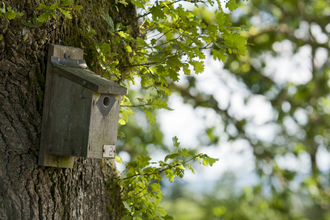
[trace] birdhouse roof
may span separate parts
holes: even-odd
[[[126,95],[128,89],[124,87],[95,73],[87,69],[63,66],[54,66],[54,70],[53,68],[54,73],[55,73],[64,77],[93,91],[100,93],[111,94],[122,95]]]

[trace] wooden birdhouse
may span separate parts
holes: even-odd
[[[87,69],[87,65],[83,59],[83,50],[78,48],[56,45],[50,45],[48,53],[48,57],[42,125],[41,139],[39,157],[39,165],[44,166],[50,166],[68,168],[72,168],[74,157],[103,158],[114,158],[117,138],[119,112],[121,96],[126,94],[127,90],[126,88],[95,73]]]

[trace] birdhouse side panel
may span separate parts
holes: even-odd
[[[49,131],[48,144],[48,154],[67,155],[87,157],[88,136],[90,121],[89,121],[91,113],[91,107],[93,92],[86,88],[59,75],[54,74],[53,81],[50,108],[49,123],[48,127]]]
[[[115,101],[108,115],[104,116],[101,111],[97,105],[104,100],[100,100],[102,94],[94,92],[93,95],[93,102],[92,106],[91,113],[89,136],[88,153],[88,157],[95,158],[103,158],[103,149],[104,145],[112,145],[116,146],[118,129],[119,112],[121,96],[119,95],[114,95]]]

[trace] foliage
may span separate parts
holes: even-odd
[[[5,17],[8,21],[19,17],[23,16],[23,14],[19,12],[14,12],[16,11],[12,10],[12,7],[10,6],[6,7],[5,3],[2,3],[3,8],[0,8],[0,17]]]
[[[48,20],[54,19],[54,20],[58,19],[58,13],[56,12],[60,11],[66,18],[70,19],[72,18],[71,13],[72,10],[81,10],[82,6],[79,5],[71,6],[73,4],[73,0],[65,0],[59,1],[61,0],[56,0],[54,4],[48,5],[42,4],[42,3],[38,6],[37,11],[38,9],[41,13],[38,17],[34,11],[34,15],[33,20],[32,22],[28,22],[25,20],[21,20],[21,22],[25,25],[29,27],[41,26]],[[23,15],[21,12],[21,16]]]
[[[136,84],[136,77],[140,78],[141,89],[148,91],[148,97],[137,98],[138,104],[132,104],[129,96],[122,97],[120,125],[126,125],[130,115],[134,115],[131,107],[143,107],[146,116],[151,124],[155,124],[155,118],[151,110],[163,108],[171,111],[166,102],[166,96],[170,95],[169,87],[171,83],[179,81],[179,71],[182,70],[186,75],[190,75],[192,69],[197,74],[203,72],[205,55],[202,50],[212,50],[215,60],[226,61],[227,54],[245,55],[246,39],[240,35],[241,28],[232,26],[228,14],[224,13],[220,3],[214,14],[214,22],[206,22],[193,11],[188,10],[176,1],[157,1],[151,5],[147,2],[131,1],[139,10],[140,14],[135,18],[140,20],[140,35],[135,37],[124,31],[124,26],[134,21],[129,21],[125,23],[115,23],[109,14],[104,13],[103,18],[109,26],[108,32],[113,37],[111,42],[95,43],[95,47],[98,53],[98,59],[106,77],[125,85]],[[162,178],[161,174],[164,173],[171,182],[176,175],[182,178],[185,164],[193,172],[191,165],[186,163],[201,158],[203,165],[212,164],[216,161],[203,154],[191,155],[187,150],[183,149],[174,154],[169,154],[164,160],[159,162],[159,167],[149,166],[151,158],[144,156],[137,156],[137,161],[133,161],[127,164],[128,173],[120,183],[123,188],[127,207],[131,217],[140,218],[154,218],[163,216],[165,220],[171,218],[158,206],[162,196],[159,183]],[[121,65],[120,55],[112,50],[112,43],[122,44],[126,52],[131,54],[130,65]],[[230,10],[236,9],[236,1],[229,1],[227,5]],[[180,162],[179,157],[191,157],[185,162]],[[194,1],[195,6],[199,3],[206,3],[201,1]],[[167,163],[167,159],[174,159],[172,163]],[[213,6],[213,1],[207,3]],[[127,4],[122,2],[116,2],[120,4]],[[122,138],[124,133],[119,133]]]
[[[246,39],[240,35],[241,28],[231,26],[230,16],[223,11],[218,1],[218,7],[213,16],[214,22],[206,22],[194,10],[188,10],[181,4],[176,4],[181,1],[157,1],[152,5],[148,2],[132,1],[140,12],[136,19],[140,20],[140,35],[135,37],[124,31],[124,26],[130,24],[134,20],[123,23],[116,23],[107,13],[103,13],[103,18],[109,26],[108,32],[112,37],[111,42],[96,42],[95,47],[98,53],[98,59],[106,77],[124,85],[136,84],[137,77],[141,79],[140,84],[142,90],[147,90],[147,97],[137,98],[138,104],[132,104],[129,96],[123,97],[120,110],[121,116],[119,123],[124,126],[128,121],[130,115],[134,115],[131,107],[142,107],[146,116],[151,124],[155,124],[155,118],[153,114],[154,109],[162,109],[172,110],[167,106],[166,97],[171,94],[169,88],[170,84],[179,80],[179,71],[183,71],[186,75],[190,75],[192,70],[197,74],[202,73],[204,69],[205,50],[211,50],[215,60],[225,62],[228,54],[245,55]],[[172,182],[175,176],[183,177],[185,164],[193,173],[193,168],[188,162],[200,159],[203,166],[211,165],[217,160],[211,158],[204,154],[191,154],[187,149],[179,149],[175,138],[173,143],[177,148],[177,152],[166,156],[164,161],[158,161],[158,166],[149,166],[151,158],[147,156],[137,156],[135,161],[129,162],[126,167],[126,177],[116,183],[122,186],[125,203],[130,213],[126,218],[171,219],[159,205],[162,195],[159,183],[162,179],[162,172]],[[122,65],[119,54],[112,50],[112,44],[122,44],[126,52],[132,56],[128,65]],[[226,4],[231,11],[236,8],[236,2],[231,0]],[[194,1],[196,7],[198,3],[207,4],[201,1]],[[185,161],[181,161],[179,157],[189,158]],[[215,2],[209,1],[209,5],[213,6]],[[126,2],[117,2],[117,3],[126,5]],[[91,38],[95,35],[91,29]],[[124,133],[119,133],[122,138]],[[167,162],[170,158],[173,162]]]
[[[124,85],[135,84],[136,77],[141,78],[141,85],[142,89],[148,90],[151,95],[147,100],[139,99],[140,105],[147,106],[153,109],[157,109],[162,108],[169,109],[166,104],[165,99],[171,94],[168,88],[171,83],[179,80],[179,71],[182,70],[186,75],[190,75],[192,68],[196,74],[203,72],[205,55],[202,51],[212,49],[214,58],[225,62],[227,53],[232,54],[244,55],[246,42],[245,38],[240,35],[241,28],[232,26],[228,14],[224,13],[220,5],[214,14],[214,22],[207,23],[192,11],[184,8],[181,4],[176,4],[181,1],[156,1],[152,6],[148,2],[132,1],[141,13],[135,18],[141,20],[140,35],[136,38],[123,31],[122,27],[132,22],[131,20],[127,24],[117,23],[116,25],[112,18],[107,14],[102,15],[109,26],[109,33],[115,38],[109,43],[96,43],[95,46],[98,52],[98,59],[107,76],[111,79],[124,84]],[[130,66],[120,66],[120,59],[116,59],[118,53],[111,52],[111,43],[123,44],[126,52],[132,54]],[[155,119],[148,108],[144,108],[147,117],[151,123],[155,123]],[[123,104],[126,108],[121,111],[125,116],[125,110],[129,115],[131,111],[128,105]],[[230,9],[234,9],[235,1],[228,2]],[[198,3],[207,4],[202,1],[192,2],[197,6]],[[209,1],[208,4],[213,6],[215,2]],[[127,121],[127,117],[123,116],[122,120]]]
[[[85,32],[81,36],[91,39],[92,44],[83,46],[95,49],[97,53],[98,64],[103,70],[103,76],[127,86],[135,84],[138,77],[142,92],[149,95],[135,99],[134,104],[129,95],[122,98],[121,116],[119,121],[120,125],[124,125],[128,122],[129,116],[134,114],[131,107],[142,107],[147,118],[151,124],[155,124],[154,109],[172,109],[167,106],[167,98],[171,93],[169,89],[170,85],[179,80],[179,71],[190,76],[192,72],[198,74],[203,72],[205,55],[202,51],[211,50],[214,59],[225,62],[229,54],[244,56],[246,52],[246,40],[241,34],[241,28],[232,25],[229,14],[225,13],[219,1],[217,2],[217,8],[208,21],[186,5],[192,4],[199,7],[203,5],[216,6],[213,1],[176,1],[170,0],[150,2],[146,1],[136,1],[128,2],[124,0],[114,2],[114,7],[119,11],[123,7],[137,8],[139,13],[132,20],[119,22],[107,11],[99,12],[107,26],[109,37],[107,41],[98,42],[95,36],[99,34],[91,27],[87,26]],[[194,173],[194,170],[189,162],[197,161],[206,166],[211,165],[218,160],[211,158],[204,154],[196,154],[184,149],[179,148],[179,144],[175,137],[174,142],[177,152],[166,156],[164,160],[154,164],[148,156],[138,156],[136,161],[132,161],[127,164],[126,176],[117,182],[122,188],[122,192],[131,218],[170,219],[159,205],[162,195],[159,182],[163,179],[162,173],[172,182],[176,176],[183,177],[185,166]],[[73,6],[73,0],[57,1],[46,4],[41,3],[30,20],[20,20],[25,26],[32,28],[37,28],[52,20],[59,19],[59,15],[64,18],[72,19],[72,10],[80,10],[82,6]],[[230,10],[235,10],[237,6],[235,0],[229,0],[225,6]],[[8,20],[13,18],[11,8],[7,6],[7,10],[1,11]],[[139,27],[138,35],[128,28],[133,22]],[[119,136],[124,137],[124,133],[119,132]],[[16,12],[15,17],[23,15]],[[129,54],[122,57],[122,53]],[[130,58],[124,61],[123,57]],[[119,45],[120,49],[114,50]]]
[[[218,83],[228,88],[228,104],[223,105],[223,101],[217,95],[204,92],[195,76],[189,76],[187,86],[173,85],[173,90],[179,93],[187,104],[191,104],[195,108],[205,108],[214,110],[221,118],[224,127],[223,132],[217,132],[213,127],[208,127],[204,132],[210,139],[200,144],[216,146],[227,137],[227,142],[246,141],[253,150],[255,161],[255,171],[259,177],[259,183],[253,187],[248,187],[238,196],[232,195],[225,199],[209,195],[195,205],[206,215],[202,219],[329,219],[330,200],[329,169],[324,167],[325,162],[321,161],[321,155],[329,155],[329,71],[330,63],[328,58],[329,52],[329,13],[330,7],[327,1],[314,1],[253,0],[241,4],[232,18],[233,25],[249,27],[249,31],[244,33],[248,43],[248,51],[244,57],[239,57],[228,55],[228,59],[221,73],[236,82],[244,93],[240,111],[244,111],[256,99],[263,99],[271,108],[270,112],[271,117],[262,122],[257,122],[254,117],[248,114],[238,114],[234,107],[234,98],[240,92],[231,88],[225,77],[216,79]],[[270,138],[262,135],[258,135],[256,131],[265,131],[272,127]],[[197,90],[196,94],[190,93],[193,89]],[[206,20],[208,13],[202,13]],[[213,193],[221,190],[217,188]],[[187,196],[186,201],[192,198]]]
[[[172,219],[163,209],[159,204],[163,196],[160,183],[163,179],[163,173],[170,182],[173,182],[175,177],[183,178],[185,167],[188,167],[189,170],[194,173],[194,170],[190,163],[194,161],[197,161],[205,166],[212,166],[218,159],[211,158],[205,154],[195,154],[184,148],[180,148],[177,137],[173,137],[173,143],[177,152],[167,155],[163,161],[152,162],[150,157],[141,155],[136,158],[138,159],[127,163],[123,178],[114,183],[115,187],[118,183],[121,187],[121,193],[123,193],[123,201],[130,213],[130,215],[123,218],[124,219],[130,219],[134,217],[134,219]],[[116,157],[117,162],[121,162],[120,158]]]
[[[12,10],[12,7],[10,6],[6,7],[5,3],[2,3],[2,9],[0,6],[0,18],[3,17],[5,17],[7,21],[12,20],[19,17],[23,16],[23,13],[19,12],[14,12],[16,11]],[[3,35],[1,33],[0,38],[0,42],[3,38]]]

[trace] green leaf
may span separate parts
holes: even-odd
[[[0,41],[3,40],[3,35],[1,33],[0,37]]]
[[[195,174],[195,172],[191,165],[192,164],[187,164],[189,170],[194,174]]]
[[[39,22],[39,20],[36,24],[36,26],[40,27],[41,26],[42,26],[44,22]]]
[[[171,69],[168,69],[168,74],[170,78],[174,81],[179,81],[178,75],[179,76],[178,72]]]
[[[125,200],[123,203],[125,208],[130,212],[131,212],[131,208],[127,202]],[[125,218],[125,217],[122,219],[127,220],[125,219],[130,220],[131,220],[130,216],[129,218]],[[129,216],[125,216],[127,217]]]
[[[225,33],[222,35],[225,40],[224,44],[229,47],[228,50],[230,53],[233,49],[233,52],[243,56],[245,55],[246,49],[247,39],[238,33]]]
[[[119,31],[118,33],[119,37],[120,35],[121,37],[126,39],[130,37],[130,35],[129,34],[122,31]]]
[[[136,39],[139,46],[144,47],[150,47],[142,38],[138,37],[136,38],[138,39]]]
[[[167,162],[168,159],[172,159],[176,158],[180,156],[178,153],[172,153],[174,154],[170,154],[165,157],[164,161]]]
[[[150,163],[148,162],[152,159],[148,156],[142,155],[138,155],[137,157],[139,166],[141,167],[139,168],[143,168],[149,165]]]
[[[152,40],[151,38],[151,45],[155,45],[157,41],[157,40],[153,38]]]
[[[114,30],[114,24],[113,20],[108,14],[104,13],[103,15],[103,19],[107,22],[111,29],[110,30],[111,33],[114,33],[115,28]]]
[[[126,121],[124,119],[120,118],[119,119],[118,123],[121,125],[125,125],[126,123]]]
[[[219,161],[219,159],[215,158],[208,157],[208,156],[204,154],[203,156],[203,160],[202,162],[204,166],[208,166],[208,165],[212,166],[216,161]]]
[[[128,45],[127,45],[123,48],[127,51],[125,52],[131,53],[132,52],[132,48]]]
[[[0,12],[4,14],[6,13],[6,7],[4,2],[1,4],[3,4],[3,8],[0,8]]]
[[[171,183],[172,181],[173,183],[175,175],[174,174],[172,170],[167,170],[165,171],[165,175]]]
[[[146,108],[144,106],[145,115],[146,113],[146,118],[149,119],[149,123],[154,124],[156,120],[152,113]]]
[[[111,47],[109,43],[105,43],[99,48],[101,48],[103,53],[106,54],[110,51]]]
[[[189,157],[193,156],[190,154],[188,149],[184,148],[180,150],[179,153],[181,156],[185,157]]]
[[[126,109],[121,111],[121,113],[120,111],[122,118],[126,121],[124,122],[128,122],[129,116],[130,115],[135,115],[131,108],[126,107]]]
[[[62,0],[60,6],[67,6],[73,3],[73,0]]]
[[[124,138],[125,136],[126,135],[122,132],[118,132],[117,136],[121,138]]]
[[[226,62],[227,58],[227,56],[224,51],[223,51],[212,49],[213,58],[214,60],[218,59],[218,60],[223,62],[224,63]]]
[[[50,7],[49,9],[52,10],[56,9],[57,5],[56,3],[53,3]]]
[[[50,15],[50,13],[48,12],[46,12],[42,14],[38,17],[38,23],[42,23],[41,24],[47,21],[47,20]]]
[[[226,7],[231,11],[232,11],[238,8],[238,5],[237,5],[235,0],[230,0],[226,3]]]
[[[7,13],[6,11],[5,17],[7,20],[11,20],[15,18],[16,17],[16,13],[13,11],[8,11]]]
[[[153,108],[162,109],[166,109],[171,111],[172,109],[168,107],[166,101],[164,101],[160,99],[156,99],[152,101],[151,107]]]
[[[204,65],[203,61],[192,61],[188,62],[193,66],[194,69],[196,74],[202,73],[204,70]]]
[[[225,26],[231,25],[230,24],[230,15],[226,14],[223,12],[215,12],[216,22],[218,24],[219,28],[223,30]],[[207,27],[210,28],[214,28],[211,26]]]
[[[191,73],[190,68],[189,70],[189,65],[188,64],[184,64],[183,69],[185,75],[190,75]]]
[[[76,5],[72,8],[75,10],[79,10],[83,9],[83,6],[79,5]]]
[[[123,163],[121,158],[116,155],[115,157],[115,161],[121,164]]]
[[[141,84],[142,88],[146,88],[152,86],[154,84],[154,80],[150,77],[146,75],[142,75],[141,78]]]
[[[63,14],[64,16],[70,19],[72,19],[70,12],[71,11],[67,11],[63,9],[59,8],[59,9]]]
[[[27,39],[28,39],[29,35],[30,34],[25,34],[23,38],[24,43]]]
[[[116,2],[124,5],[125,6],[129,5],[128,4],[125,0],[117,0]]]
[[[50,8],[44,5],[45,4],[41,4],[36,8],[39,10],[46,10]]]
[[[18,12],[16,14],[16,18],[21,17],[25,14],[24,13]]]
[[[164,218],[164,220],[174,220],[174,218],[172,216],[168,215],[167,214]]]
[[[172,138],[173,143],[174,147],[178,148],[180,144],[180,142],[178,142],[178,138],[176,136]]]
[[[161,216],[165,216],[166,214],[166,213],[163,208],[158,206],[156,210],[158,211]]]
[[[144,4],[142,3],[138,0],[132,0],[131,2],[135,5],[136,5],[137,8],[145,8]]]
[[[53,19],[57,19],[57,14],[53,12],[51,14],[53,18]]]
[[[157,2],[157,5],[152,7],[150,10],[151,14],[152,14],[153,20],[157,20],[157,18],[163,19],[164,17],[165,19],[165,14],[162,10],[160,5]]]

